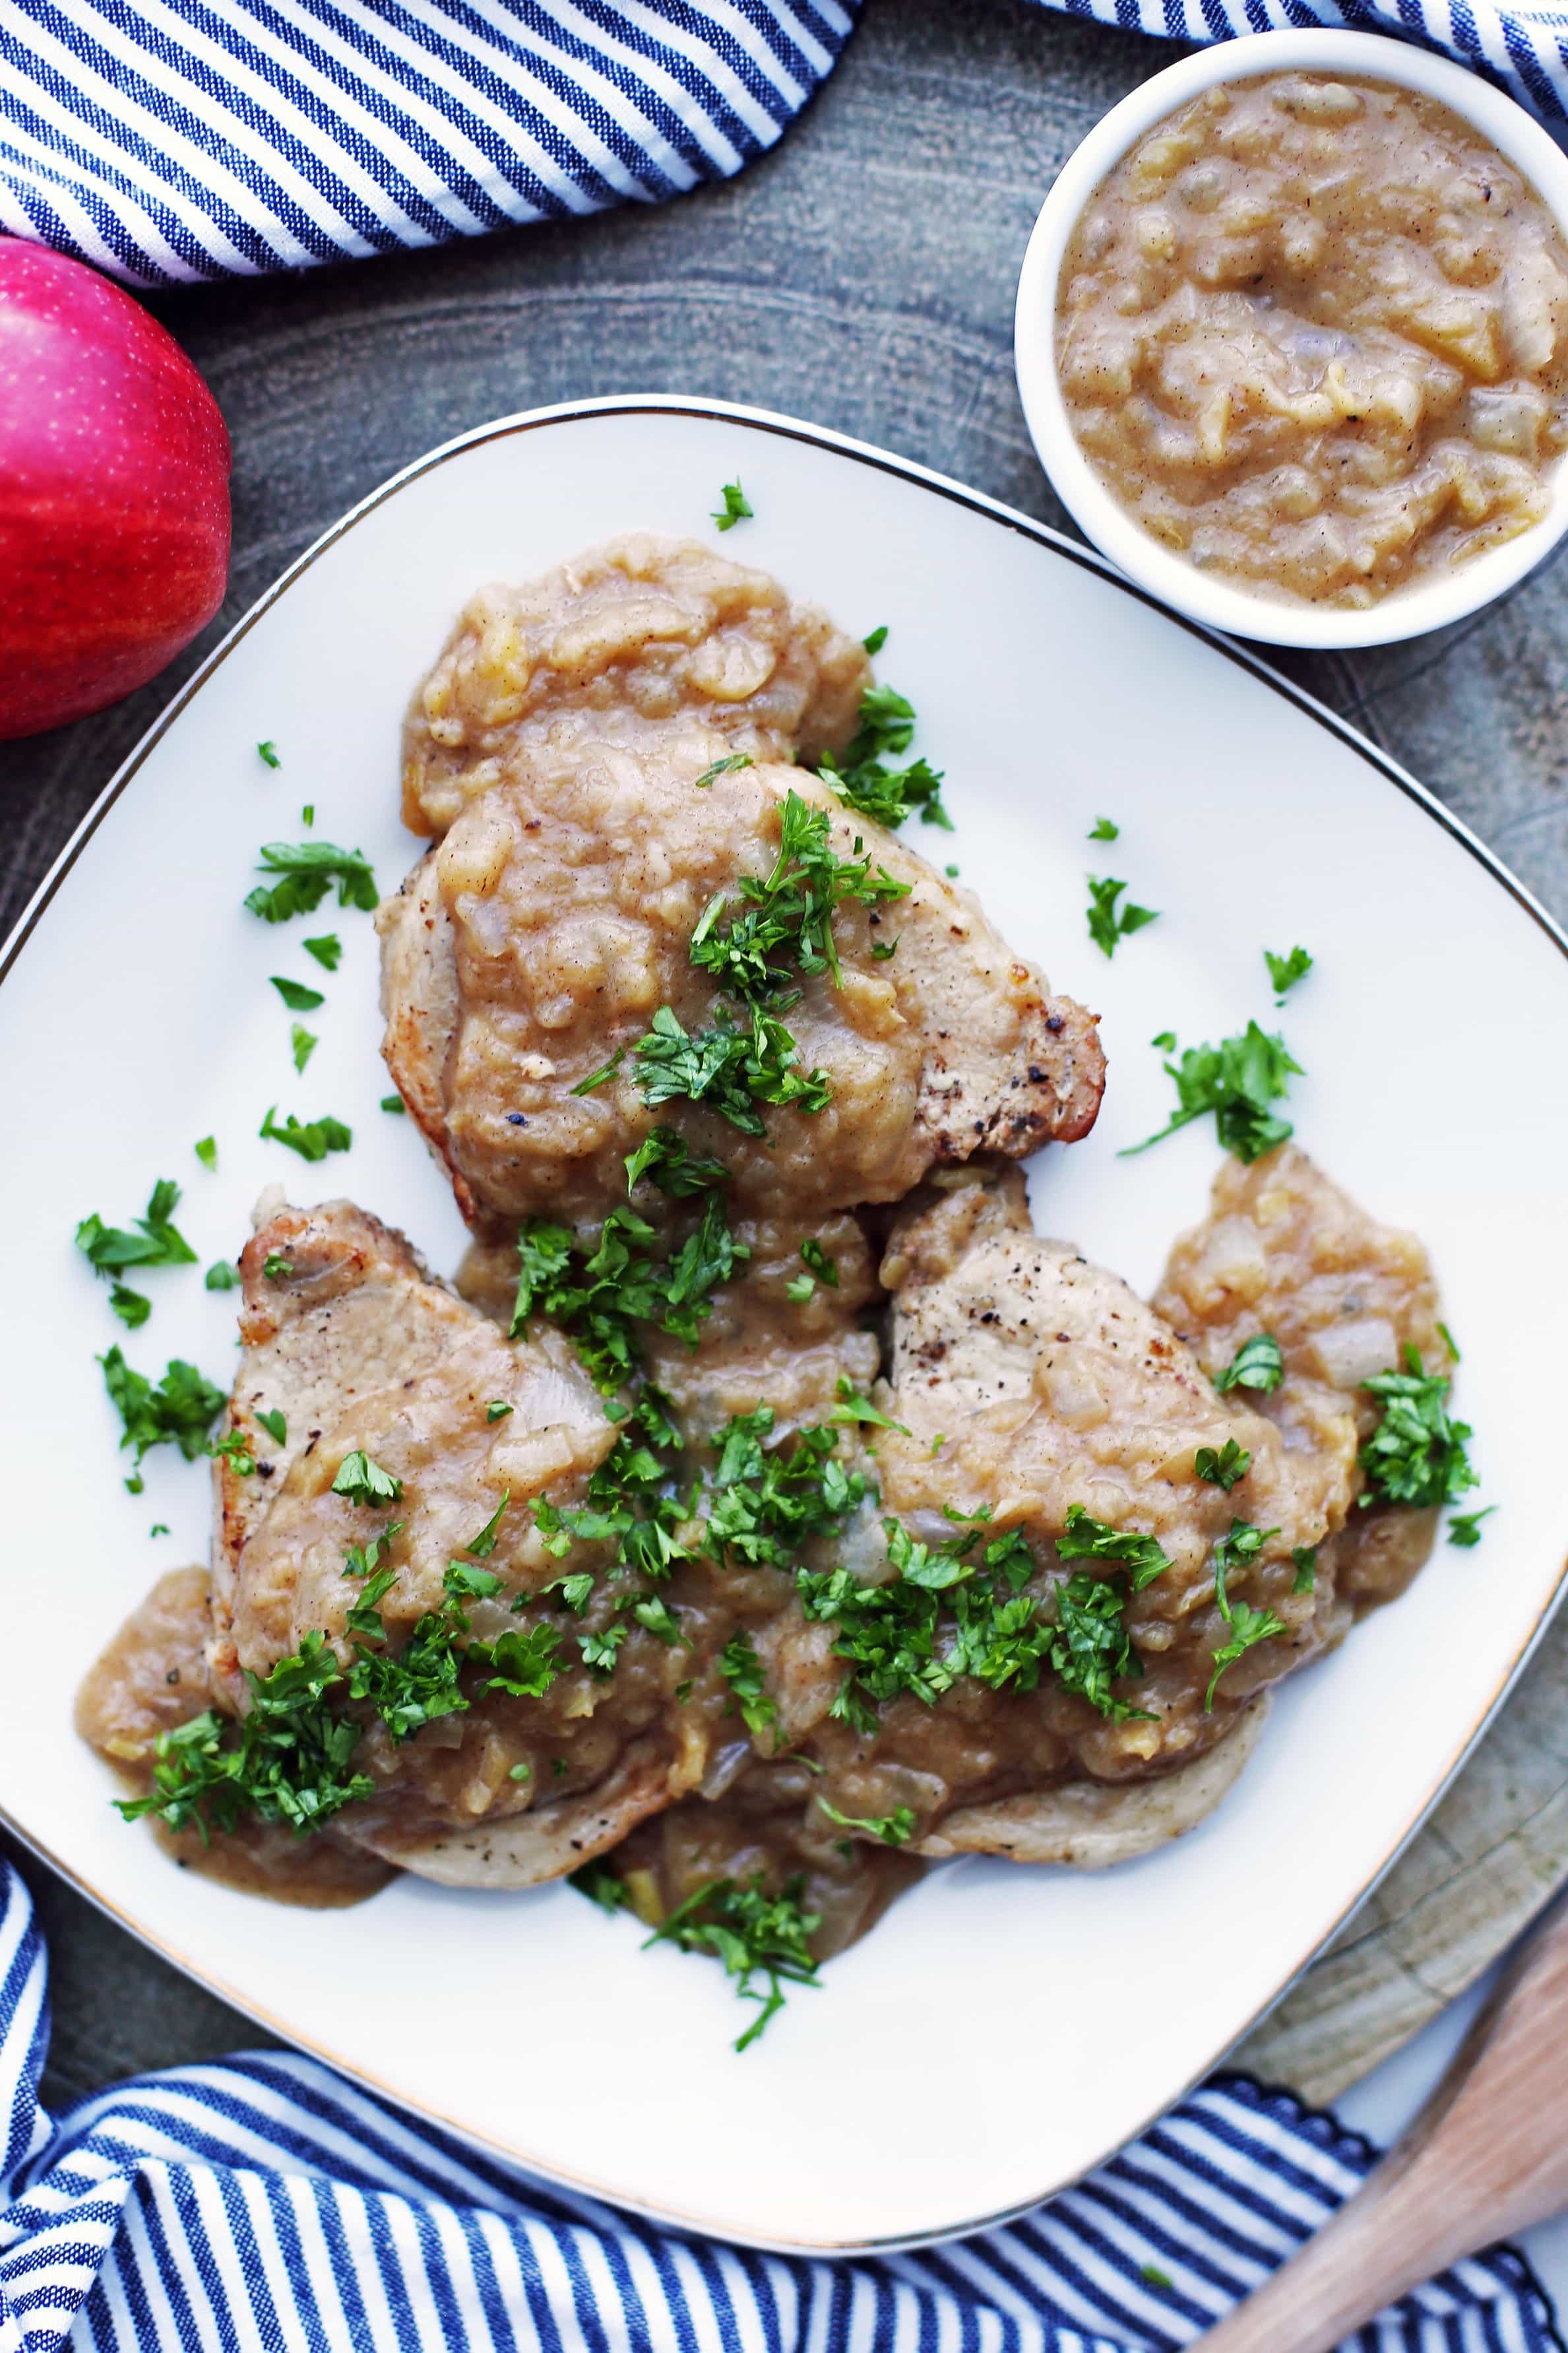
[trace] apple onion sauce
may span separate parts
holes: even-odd
[[[1085,208],[1064,259],[1058,301],[1058,368],[1073,431],[1105,486],[1159,542],[1194,564],[1274,600],[1360,608],[1508,541],[1545,518],[1552,474],[1568,443],[1568,249],[1550,211],[1524,176],[1455,112],[1418,92],[1375,81],[1292,72],[1213,88],[1153,128],[1108,176]]]

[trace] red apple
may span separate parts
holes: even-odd
[[[123,291],[90,269],[39,246],[0,236],[0,739],[19,737],[86,715],[117,701],[157,673],[216,613],[224,596],[230,544],[229,436],[202,376],[166,331]]]

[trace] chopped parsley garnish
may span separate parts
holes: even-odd
[[[795,1062],[796,1040],[780,1019],[759,1009],[752,1013],[750,1029],[736,1028],[728,1015],[693,1035],[687,1032],[668,1006],[656,1011],[650,1029],[636,1046],[637,1080],[644,1100],[650,1107],[680,1098],[706,1103],[742,1133],[762,1138],[767,1131],[757,1103],[779,1106],[796,1105],[808,1113],[822,1110],[831,1096],[831,1083],[822,1071],[803,1074]]]
[[[867,654],[873,657],[879,652],[886,644],[889,632],[888,625],[878,625],[862,640],[862,646]]]
[[[150,1536],[155,1538],[161,1535],[168,1535],[172,1532],[168,1524],[160,1523],[153,1525],[150,1530]]]
[[[103,1368],[105,1386],[124,1426],[121,1448],[134,1447],[137,1465],[151,1448],[163,1443],[175,1443],[187,1461],[195,1461],[204,1451],[209,1429],[226,1406],[225,1393],[205,1378],[192,1364],[174,1358],[156,1385],[129,1366],[117,1345],[98,1360]]]
[[[906,753],[912,740],[916,717],[910,701],[889,687],[873,686],[862,697],[857,731],[840,760],[825,754],[816,772],[846,805],[893,830],[918,808],[923,822],[952,831],[953,827],[940,795],[944,776],[921,757],[905,765],[889,765],[884,755]]]
[[[1090,874],[1087,879],[1090,894],[1087,916],[1089,937],[1110,959],[1120,941],[1158,919],[1158,912],[1129,902],[1119,907],[1117,902],[1127,887],[1126,881],[1111,877],[1097,878]]]
[[[1474,1548],[1480,1541],[1480,1522],[1499,1509],[1495,1504],[1467,1513],[1455,1514],[1449,1521],[1447,1531],[1447,1543],[1460,1548]]]
[[[695,1347],[700,1324],[710,1312],[710,1294],[750,1253],[733,1240],[718,1197],[710,1196],[699,1224],[670,1258],[660,1263],[648,1251],[656,1230],[629,1208],[617,1208],[605,1219],[595,1250],[584,1258],[578,1250],[570,1229],[538,1218],[525,1221],[519,1233],[519,1280],[510,1333],[515,1336],[530,1314],[540,1312],[564,1327],[601,1389],[609,1392],[631,1381],[641,1362],[634,1325],[651,1322]]]
[[[852,859],[840,860],[831,849],[831,817],[791,790],[782,806],[780,851],[767,878],[743,877],[737,901],[718,893],[703,910],[689,950],[693,966],[709,975],[722,1001],[713,1022],[689,1034],[669,1006],[661,1007],[634,1050],[635,1075],[644,1102],[651,1107],[679,1098],[707,1104],[742,1133],[762,1138],[767,1132],[759,1105],[796,1106],[809,1113],[824,1109],[832,1091],[826,1073],[799,1069],[796,1040],[781,1017],[799,999],[798,975],[826,972],[840,978],[833,929],[834,910],[847,899],[871,905],[907,895],[908,888],[872,865],[858,839]],[[587,1092],[617,1068],[624,1049],[573,1092]]]
[[[1119,837],[1121,828],[1118,824],[1105,817],[1100,816],[1087,836],[1089,840],[1109,842],[1116,840]]]
[[[571,1088],[569,1092],[574,1097],[586,1097],[618,1072],[626,1053],[624,1046],[616,1050],[607,1061]]]
[[[1194,1463],[1199,1480],[1219,1486],[1228,1494],[1249,1469],[1252,1458],[1249,1451],[1239,1447],[1234,1439],[1227,1439],[1220,1451],[1206,1446],[1196,1450]]]
[[[372,1795],[375,1785],[368,1776],[349,1769],[362,1727],[328,1706],[325,1696],[345,1680],[323,1633],[306,1634],[297,1652],[279,1661],[264,1678],[247,1671],[251,1706],[238,1722],[208,1710],[158,1737],[150,1790],[144,1797],[115,1802],[126,1820],[154,1815],[171,1832],[196,1828],[205,1844],[212,1831],[231,1832],[247,1817],[289,1824],[299,1835],[317,1828],[351,1802]]]
[[[355,1449],[345,1455],[331,1485],[333,1493],[350,1501],[379,1508],[400,1501],[403,1492],[403,1481],[384,1470],[363,1451]]]
[[[1146,2263],[1140,2265],[1140,2277],[1146,2284],[1159,2289],[1171,2290],[1174,2284],[1169,2275],[1155,2264]]]
[[[1244,1600],[1232,1601],[1226,1591],[1226,1577],[1230,1569],[1254,1562],[1268,1538],[1279,1533],[1279,1529],[1260,1530],[1233,1517],[1231,1528],[1215,1547],[1215,1597],[1221,1617],[1230,1630],[1230,1640],[1214,1654],[1214,1672],[1205,1694],[1205,1711],[1211,1713],[1215,1688],[1226,1668],[1259,1642],[1287,1630],[1282,1620],[1270,1609],[1258,1610]]]
[[[257,744],[258,755],[268,768],[276,770],[281,766],[280,758],[273,743],[269,740]]]
[[[714,762],[694,780],[697,789],[711,786],[720,776],[754,765],[751,755],[744,754],[731,754]]]
[[[1057,1551],[1060,1559],[1091,1558],[1126,1568],[1133,1592],[1141,1591],[1171,1566],[1169,1558],[1154,1536],[1117,1529],[1091,1516],[1080,1504],[1068,1507],[1064,1532],[1058,1539]]]
[[[110,1308],[128,1329],[137,1329],[146,1323],[152,1314],[152,1302],[143,1294],[117,1282],[112,1286],[110,1296]]]
[[[217,1164],[217,1148],[215,1136],[209,1135],[195,1143],[194,1150],[196,1157],[209,1172],[216,1171]]]
[[[1310,1592],[1315,1588],[1317,1558],[1317,1548],[1314,1545],[1293,1547],[1291,1556],[1295,1571],[1291,1589],[1294,1596]]]
[[[721,1960],[742,1999],[760,2003],[760,2014],[733,2046],[740,2052],[755,2042],[784,2004],[784,1983],[820,1986],[808,1940],[821,1925],[820,1916],[803,1910],[804,1878],[793,1878],[779,1894],[768,1894],[760,1871],[748,1882],[717,1878],[701,1887],[667,1916],[644,1947],[668,1941],[689,1952],[705,1952]],[[758,1976],[766,1979],[765,1993],[752,1985]]]
[[[886,1815],[869,1818],[852,1817],[840,1811],[819,1794],[814,1801],[830,1820],[845,1830],[862,1831],[894,1848],[907,1844],[915,1829],[916,1818],[913,1809],[901,1804]]]
[[[291,1027],[291,1046],[292,1057],[297,1072],[302,1073],[319,1040],[317,1037],[297,1021]]]
[[[313,828],[315,816],[315,807],[313,804],[308,804],[302,807],[300,814],[302,823],[308,829]]]
[[[1281,956],[1265,949],[1263,955],[1278,1002],[1282,1001],[1285,994],[1312,969],[1314,959],[1303,946],[1296,945],[1288,955]]]
[[[218,1261],[207,1269],[205,1278],[205,1286],[208,1291],[216,1292],[230,1290],[239,1284],[240,1277],[236,1266],[231,1261]]]
[[[658,1125],[626,1161],[628,1193],[645,1175],[671,1198],[688,1198],[729,1182],[729,1171],[722,1162],[712,1156],[692,1153],[674,1129]]]
[[[582,1866],[569,1874],[567,1883],[612,1916],[629,1905],[629,1895],[625,1883],[608,1863],[595,1862]]]
[[[337,934],[327,934],[313,938],[307,938],[302,944],[305,949],[327,972],[336,972],[342,955],[342,943]]]
[[[314,911],[336,884],[339,906],[374,913],[379,897],[373,869],[362,851],[344,849],[330,842],[313,841],[291,845],[279,841],[262,846],[259,861],[262,871],[280,877],[272,884],[259,884],[246,896],[245,905],[268,923],[279,923]]]
[[[511,1404],[502,1399],[495,1399],[489,1402],[486,1409],[486,1423],[494,1423],[510,1415],[515,1410]]]
[[[890,941],[872,941],[871,945],[871,955],[874,961],[889,961],[896,954],[900,942],[897,936]]]
[[[264,1279],[269,1281],[284,1280],[293,1272],[293,1262],[281,1253],[273,1252],[268,1254],[264,1261],[262,1271]]]
[[[236,1476],[245,1478],[254,1475],[257,1463],[244,1434],[236,1429],[230,1429],[223,1437],[207,1444],[205,1451],[212,1459],[226,1461]]]
[[[766,1691],[763,1665],[749,1636],[743,1630],[732,1637],[718,1658],[719,1672],[732,1691],[747,1729],[754,1736],[762,1734],[776,1721],[777,1706]]]
[[[348,1150],[353,1144],[352,1129],[330,1114],[303,1124],[291,1113],[281,1128],[276,1124],[276,1105],[269,1108],[259,1130],[260,1137],[285,1145],[308,1162],[319,1163],[331,1153]]]
[[[1112,1690],[1113,1683],[1143,1672],[1121,1620],[1129,1593],[1169,1566],[1153,1539],[1115,1532],[1074,1505],[1070,1528],[1057,1547],[1070,1556],[1099,1556],[1114,1564],[1109,1577],[1079,1573],[1056,1583],[1043,1608],[1025,1590],[1037,1566],[1020,1529],[984,1541],[984,1513],[958,1516],[963,1532],[938,1546],[914,1538],[894,1520],[883,1522],[894,1580],[863,1585],[843,1566],[822,1573],[797,1568],[796,1582],[805,1617],[836,1625],[834,1650],[851,1668],[830,1712],[863,1733],[875,1730],[879,1705],[906,1693],[931,1705],[965,1675],[993,1689],[1033,1690],[1047,1665],[1062,1685],[1115,1721],[1141,1715]]]
[[[1363,1388],[1383,1405],[1383,1417],[1358,1457],[1367,1480],[1360,1503],[1363,1507],[1380,1502],[1419,1507],[1452,1503],[1479,1482],[1466,1450],[1473,1432],[1469,1425],[1450,1420],[1446,1401],[1450,1384],[1447,1376],[1426,1376],[1417,1349],[1405,1346],[1405,1371],[1392,1370],[1366,1380]]]
[[[799,1254],[805,1266],[829,1288],[838,1288],[837,1262],[826,1250],[818,1237],[809,1236],[802,1242]]]
[[[1271,1112],[1271,1103],[1288,1093],[1289,1076],[1304,1074],[1278,1034],[1265,1033],[1254,1020],[1241,1035],[1184,1050],[1178,1064],[1168,1060],[1163,1066],[1175,1083],[1180,1108],[1164,1128],[1118,1155],[1132,1157],[1198,1117],[1214,1112],[1220,1145],[1248,1165],[1293,1134],[1292,1124]]]
[[[282,976],[271,976],[271,984],[278,991],[287,1008],[295,1012],[310,1011],[320,1008],[325,1001],[322,993]]]
[[[96,1212],[80,1220],[76,1230],[76,1243],[98,1273],[110,1273],[132,1267],[156,1267],[196,1262],[196,1254],[170,1221],[180,1198],[180,1187],[172,1180],[161,1179],[154,1185],[144,1216],[134,1221],[135,1231],[105,1226]]]
[[[1447,1354],[1453,1363],[1458,1364],[1461,1361],[1461,1353],[1458,1344],[1447,1324],[1440,1321],[1436,1327],[1443,1341]]]
[[[710,975],[716,987],[745,1007],[784,1010],[796,1000],[795,973],[840,975],[832,926],[835,908],[849,900],[874,906],[909,895],[910,887],[876,870],[857,839],[854,857],[842,860],[832,850],[830,814],[790,791],[782,806],[780,851],[767,878],[742,877],[739,910],[720,892],[709,902],[694,932],[689,953],[692,965]]]
[[[815,1277],[809,1273],[803,1273],[785,1282],[785,1296],[794,1303],[803,1303],[814,1294],[816,1285]]]
[[[1284,1372],[1283,1354],[1279,1342],[1270,1333],[1261,1332],[1246,1340],[1227,1368],[1214,1377],[1214,1387],[1223,1394],[1239,1388],[1261,1393],[1270,1393],[1280,1386]]]
[[[837,1401],[830,1411],[829,1419],[833,1423],[866,1425],[889,1430],[908,1438],[910,1434],[906,1426],[892,1419],[870,1400],[859,1393],[847,1376],[839,1375],[837,1385]]]
[[[258,1409],[253,1416],[255,1419],[267,1432],[280,1448],[287,1443],[287,1423],[285,1415],[280,1409]]]
[[[728,532],[742,520],[753,518],[753,511],[744,495],[739,479],[721,488],[722,507],[712,513],[711,519],[721,533]]]
[[[405,1113],[406,1107],[401,1094],[392,1093],[380,1099],[379,1107],[384,1113],[396,1115]]]
[[[1156,1034],[1150,1041],[1152,1046],[1160,1051],[1168,1053],[1174,1051],[1177,1042],[1175,1033],[1166,1030]]]

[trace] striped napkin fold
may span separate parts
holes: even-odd
[[[148,286],[265,272],[445,242],[502,226],[586,214],[625,200],[656,202],[734,174],[774,142],[833,68],[851,31],[858,0],[0,0],[0,228],[70,252],[132,284]],[[1556,126],[1568,121],[1568,17],[1552,9],[1480,0],[1045,0],[1104,23],[1199,42],[1280,26],[1351,25],[1414,37],[1478,68]]]
[[[1186,2345],[1291,2252],[1355,2189],[1375,2159],[1368,2144],[1286,2095],[1232,2076],[1214,2082],[1080,2187],[1012,2225],[926,2251],[854,2263],[758,2254],[675,2233],[527,2179],[378,2101],[312,2060],[268,2052],[138,2079],[84,2101],[54,2121],[37,2104],[48,2031],[45,1953],[23,1881],[0,1865],[0,2353],[47,2353],[63,2345],[133,2353],[1155,2353]],[[1500,2248],[1445,2273],[1355,2339],[1363,2353],[1563,2353],[1547,2300],[1520,2254]]]

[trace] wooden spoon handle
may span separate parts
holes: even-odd
[[[1565,1901],[1537,1928],[1413,2125],[1357,2194],[1286,2264],[1198,2342],[1205,2353],[1329,2353],[1352,2333],[1403,2294],[1469,2253],[1547,2219],[1568,2205],[1568,1910]]]

